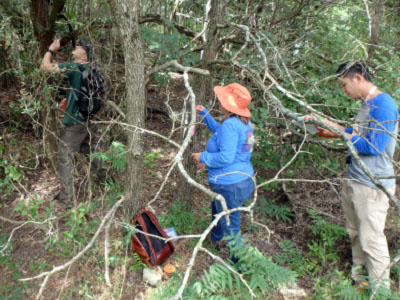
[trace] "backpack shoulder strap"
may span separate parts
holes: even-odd
[[[76,66],[77,65],[79,71],[83,73],[86,69],[82,64],[78,64],[77,62]]]

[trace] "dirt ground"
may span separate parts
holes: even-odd
[[[56,251],[47,251],[45,248],[50,238],[56,238],[72,227],[67,220],[67,208],[56,204],[54,210],[50,215],[46,215],[55,195],[59,189],[57,176],[50,164],[41,154],[41,138],[34,135],[34,129],[13,130],[5,126],[0,129],[0,145],[4,144],[7,149],[3,155],[9,161],[24,161],[24,167],[20,169],[23,175],[12,195],[0,203],[0,216],[19,222],[27,220],[27,216],[22,216],[21,212],[14,210],[19,206],[21,201],[28,204],[30,200],[42,200],[38,205],[35,212],[44,220],[46,216],[55,218],[51,226],[46,226],[28,224],[16,230],[21,225],[0,219],[1,234],[5,236],[13,232],[12,247],[8,253],[10,260],[6,262],[0,260],[0,286],[4,295],[11,295],[12,291],[6,292],[7,287],[18,290],[23,284],[15,280],[33,276],[69,261],[72,256],[82,250],[94,232],[84,238],[81,244],[77,243],[69,256],[62,256]],[[104,281],[104,267],[101,262],[104,255],[104,233],[101,233],[92,249],[70,267],[50,277],[43,292],[43,299],[145,299],[153,290],[142,281],[141,269],[133,270],[132,266],[138,265],[134,258],[130,247],[122,243],[126,238],[124,229],[116,223],[111,227],[110,238],[111,256],[121,259],[127,254],[129,261],[125,266],[116,263],[111,269],[111,277],[112,287],[107,287]],[[309,242],[313,239],[307,214],[307,209],[313,209],[333,223],[345,225],[337,193],[327,184],[307,183],[297,183],[285,193],[280,189],[273,191],[261,190],[258,195],[290,207],[294,217],[291,224],[271,219],[264,220],[257,212],[254,219],[267,225],[272,234],[268,240],[268,231],[260,227],[256,230],[251,229],[249,215],[243,215],[243,235],[266,256],[271,257],[280,251],[279,243],[283,240],[291,240],[299,250],[306,250]],[[154,161],[155,167],[144,163],[143,172],[143,197],[149,200],[153,198],[164,179],[176,150],[159,138],[145,133],[145,154],[161,153]],[[177,192],[181,178],[175,169],[169,178],[165,188],[152,206],[157,216],[164,216],[177,196]],[[105,216],[108,210],[105,186],[91,186],[98,191],[90,201],[86,193],[82,193],[85,203],[94,202],[98,204],[95,210],[83,216],[85,224]],[[175,265],[179,273],[184,271],[190,258],[194,243],[189,240],[180,240],[176,246],[176,252],[167,262]],[[146,128],[168,136],[172,125],[168,117],[157,113],[147,115]],[[209,217],[205,211],[210,205],[209,198],[196,191],[191,205],[195,216],[200,219]],[[394,249],[399,240],[397,226],[394,222],[394,213],[391,208],[386,231],[390,248]],[[83,190],[87,187],[88,181],[85,175],[86,158],[80,157],[80,167],[75,175],[75,185]],[[30,282],[21,298],[15,295],[14,299],[35,299],[44,278]],[[341,260],[340,267],[347,272],[351,259],[350,245],[346,242],[338,245]],[[153,89],[148,94],[148,106],[166,111],[159,98],[165,97],[164,91]],[[192,274],[200,274],[214,261],[204,253],[199,253]],[[170,95],[171,107],[179,107],[182,103],[184,87],[177,85]],[[306,289],[312,289],[314,283],[309,275],[299,278],[298,285]],[[204,170],[200,170],[197,179],[206,185],[207,178]],[[114,179],[123,185],[123,175],[117,174]],[[179,129],[171,135],[173,139],[178,140],[180,133]],[[116,220],[124,221],[120,210],[116,215]],[[300,174],[304,178],[313,178],[314,174]],[[328,265],[323,267],[323,272],[328,271],[332,268]],[[163,278],[165,284],[169,278]],[[272,170],[270,176],[274,175]]]

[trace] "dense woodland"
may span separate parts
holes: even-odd
[[[0,0],[0,284],[0,299],[335,299],[398,299],[400,276],[399,206],[393,196],[385,230],[393,263],[391,268],[392,290],[390,296],[371,289],[355,290],[350,281],[351,251],[338,194],[345,170],[345,156],[355,150],[349,139],[330,140],[310,134],[293,125],[292,121],[313,113],[344,125],[352,123],[361,103],[344,95],[334,75],[339,63],[351,60],[364,60],[372,70],[374,84],[400,101],[400,2],[396,0],[273,0],[269,1],[249,0],[173,0]],[[247,87],[253,96],[251,108],[256,140],[252,161],[256,174],[257,188],[253,198],[248,200],[242,210],[242,229],[247,247],[238,250],[244,258],[240,265],[247,271],[242,273],[230,263],[227,251],[217,252],[210,245],[210,199],[214,196],[207,184],[207,170],[199,168],[189,155],[203,150],[209,134],[195,112],[195,105],[201,104],[218,116],[213,86],[238,82]],[[58,107],[63,80],[62,76],[43,72],[39,68],[43,56],[54,38],[61,38],[61,47],[53,61],[60,62],[70,61],[73,44],[83,38],[93,45],[96,61],[106,79],[107,89],[102,109],[95,119],[101,130],[100,152],[95,154],[107,165],[107,176],[101,183],[93,179],[87,157],[77,154],[75,172],[75,205],[71,208],[60,206],[52,199],[59,188],[57,172],[57,154],[61,113]],[[167,261],[177,268],[171,277],[164,276],[156,289],[142,282],[142,271],[146,267],[131,249],[130,236],[135,230],[129,223],[143,206],[154,211],[162,227],[174,227],[180,237],[175,252]],[[395,167],[399,167],[396,152]]]

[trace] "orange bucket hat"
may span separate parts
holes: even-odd
[[[252,98],[248,90],[243,86],[237,83],[233,83],[226,86],[215,86],[214,89],[215,93],[221,104],[224,109],[228,111],[237,115],[247,117],[251,117],[251,113],[247,107],[251,103]]]

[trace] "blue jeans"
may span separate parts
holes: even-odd
[[[250,178],[234,184],[226,185],[222,185],[211,183],[210,184],[211,189],[215,192],[222,195],[226,201],[228,209],[234,209],[242,206],[243,202],[249,199],[254,190],[254,184],[252,179]],[[235,211],[229,215],[230,221],[229,227],[224,216],[218,222],[216,226],[212,229],[211,236],[212,241],[221,241],[224,235],[229,236],[233,234],[233,237],[237,239],[239,244],[241,238],[240,233],[240,211]],[[211,204],[212,212],[212,221],[216,218],[213,216],[223,211],[223,209],[220,201],[214,199]],[[231,238],[228,242],[232,240]]]

